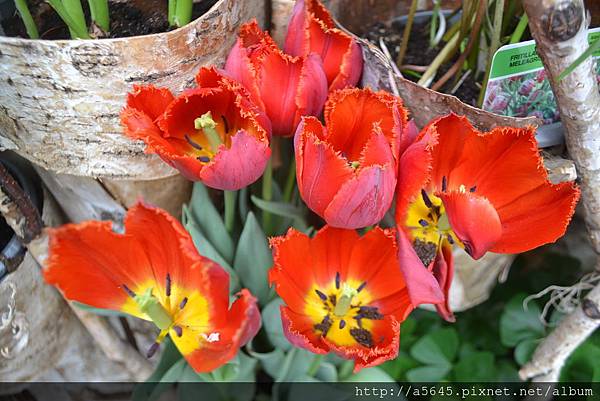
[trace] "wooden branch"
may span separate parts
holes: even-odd
[[[596,252],[600,254],[600,141],[596,138],[600,128],[600,98],[593,61],[590,57],[582,63],[569,75],[561,81],[557,79],[561,72],[574,62],[588,46],[587,22],[583,0],[523,0],[523,6],[528,16],[530,29],[537,45],[537,51],[548,74],[559,109],[565,132],[566,142],[570,156],[576,165],[582,191],[582,198],[590,241]],[[600,324],[600,286],[595,286],[577,309],[562,320],[558,327],[538,346],[530,362],[523,367],[520,372],[521,378],[537,381],[557,381],[562,367],[568,357]]]

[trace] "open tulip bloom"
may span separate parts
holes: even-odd
[[[156,351],[160,343],[168,334],[193,369],[199,372],[209,372],[226,363],[235,356],[239,348],[256,334],[260,326],[260,316],[255,299],[245,288],[237,294],[237,299],[229,308],[229,276],[220,266],[198,254],[189,235],[179,223],[162,210],[138,204],[128,211],[125,221],[125,234],[112,232],[111,223],[94,221],[66,225],[50,231],[49,257],[44,272],[45,281],[57,286],[66,298],[94,307],[119,311],[153,322],[161,331],[148,353],[149,357]]]
[[[337,28],[333,19],[327,9],[318,0],[297,0],[289,24],[284,48],[287,53],[296,56],[306,56],[312,53],[316,53],[321,57],[330,90],[333,90],[356,86],[362,73],[363,61],[361,49],[357,42],[348,34]]]
[[[377,365],[398,355],[400,324],[412,310],[404,278],[398,264],[394,230],[373,229],[361,237],[353,230],[338,229],[325,226],[312,238],[291,228],[286,235],[270,240],[274,253],[274,266],[269,273],[269,279],[286,305],[281,305],[281,316],[285,335],[292,344],[318,354],[333,352],[345,359],[355,360],[355,372],[362,368]]]
[[[147,152],[157,154],[166,162],[181,172],[183,176],[194,181],[201,181],[212,188],[231,191],[240,189],[254,182],[262,175],[270,155],[270,121],[249,99],[248,94],[242,86],[234,81],[221,75],[214,69],[202,68],[196,78],[198,87],[184,92],[176,98],[168,89],[161,89],[151,86],[135,86],[133,92],[128,95],[127,104],[121,115],[126,135],[131,138],[143,140],[147,145]]]
[[[350,229],[360,228],[379,222],[390,207],[395,192],[399,151],[407,114],[400,99],[385,92],[374,92],[369,89],[346,89],[333,92],[328,99],[325,109],[325,127],[315,117],[304,117],[294,137],[298,187],[304,202],[331,226]]]
[[[438,313],[447,320],[454,320],[448,305],[448,293],[453,275],[452,245],[459,246],[475,259],[479,259],[488,251],[500,253],[521,253],[555,241],[563,235],[572,216],[579,196],[579,189],[572,183],[551,184],[538,151],[533,128],[498,127],[485,134],[473,128],[466,118],[451,114],[434,121],[427,126],[401,156],[398,181],[396,213],[400,247],[410,241],[418,257],[405,249],[401,254],[400,265],[404,271],[413,304],[428,303],[437,298],[432,280],[436,281],[444,294],[443,301],[437,305]]]
[[[280,50],[268,33],[261,30],[256,21],[252,21],[243,25],[240,30],[238,40],[228,56],[225,68],[228,75],[244,85],[251,95],[252,100],[264,110],[270,119],[272,124],[273,134],[279,136],[292,136],[302,116],[317,116],[321,114],[328,93],[326,76],[323,67],[323,62],[317,54],[313,53],[300,57],[296,57],[286,54]]]

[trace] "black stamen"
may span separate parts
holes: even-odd
[[[146,358],[151,358],[156,352],[159,348],[159,344],[156,342],[154,343],[153,343],[147,352],[146,356],[148,357]]]
[[[368,330],[361,328],[352,328],[354,329],[350,329],[350,333],[353,338],[360,344],[366,347],[370,348],[374,346],[372,335]]]
[[[447,234],[447,239],[450,244],[453,245],[455,242],[453,238],[450,234]]]
[[[171,293],[171,278],[169,273],[167,273],[166,278],[166,296],[169,297],[170,297]]]
[[[343,329],[346,325],[346,324],[345,320],[340,320],[339,325],[339,329]]]
[[[474,186],[470,188],[470,192],[475,192],[477,188],[478,187]]]
[[[336,306],[337,302],[337,298],[335,294],[333,294],[329,296],[329,300],[333,306]]]
[[[442,181],[442,192],[446,192],[447,186],[447,181],[446,176],[443,176]]]
[[[176,333],[178,337],[181,337],[183,333],[182,328],[182,327],[176,325],[172,327],[173,329]]]
[[[321,331],[323,336],[326,336],[328,332],[332,325],[332,322],[328,315],[323,318],[323,319],[321,323],[314,325],[315,330],[317,330]]]
[[[184,297],[179,306],[180,309],[182,309],[186,306],[188,299],[187,297]]]
[[[429,225],[428,221],[424,219],[420,219],[419,222],[419,224],[423,227],[427,227]]]
[[[315,289],[316,294],[324,301],[327,301],[328,298],[327,295],[320,291],[321,290]]]
[[[224,115],[221,116],[224,124],[224,129],[225,133],[228,133],[229,132],[229,128],[228,123]]]
[[[366,281],[362,283],[361,283],[357,289],[357,292],[359,292],[363,289],[364,289],[367,283]]]
[[[210,160],[210,158],[206,156],[199,156],[198,158],[197,156],[197,160],[202,161],[200,162],[208,163]]]
[[[198,150],[203,150],[202,146],[192,140],[188,135],[189,134],[185,134],[184,137],[185,139],[188,143],[190,145],[194,148]]]
[[[424,202],[426,206],[426,207],[430,208],[434,205],[433,204],[424,189],[421,190],[421,195]]]
[[[136,295],[127,285],[123,284],[122,283],[122,287],[127,294],[131,297],[133,298],[137,296]]]
[[[340,273],[338,272],[336,272],[335,281],[336,289],[339,289],[340,287]]]
[[[373,320],[380,320],[384,318],[384,316],[379,312],[377,307],[367,306],[361,306],[359,309],[359,313],[356,315],[358,316],[362,319],[363,318]]]

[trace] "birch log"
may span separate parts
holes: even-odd
[[[596,252],[600,254],[600,140],[598,136],[600,129],[600,99],[593,59],[589,57],[562,81],[558,82],[558,76],[582,54],[588,46],[587,35],[588,24],[583,0],[523,0],[523,6],[529,18],[529,25],[537,46],[537,50],[549,77],[555,96],[565,130],[566,143],[570,155],[576,165],[580,182],[586,224],[591,242]],[[521,369],[520,376],[524,379],[532,378],[536,381],[557,381],[565,361],[575,348],[585,340],[600,324],[600,286],[596,286],[587,296],[578,308],[562,320],[558,327],[538,346],[530,362]]]
[[[123,135],[119,120],[119,114],[124,105],[126,93],[136,84],[155,84],[179,92],[191,85],[200,66],[212,64],[221,66],[236,39],[236,32],[242,23],[256,17],[260,23],[264,23],[265,0],[219,0],[207,13],[182,28],[164,33],[126,38],[95,40],[34,40],[0,36],[0,148],[12,149],[34,163],[56,172],[77,175],[123,179],[155,179],[173,175],[177,172],[156,156],[144,154],[144,143],[132,141]]]

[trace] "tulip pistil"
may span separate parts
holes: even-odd
[[[200,117],[194,120],[194,125],[197,130],[202,130],[209,142],[213,153],[217,153],[219,147],[223,142],[219,134],[216,129],[217,123],[213,119],[210,110]]]

